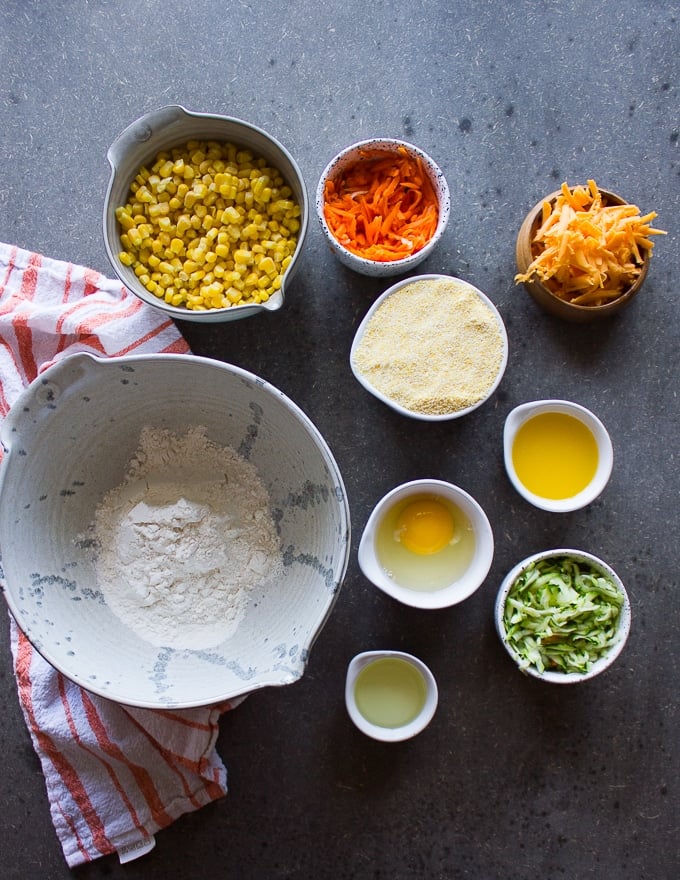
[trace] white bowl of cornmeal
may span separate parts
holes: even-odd
[[[362,386],[379,400],[405,416],[426,421],[440,421],[458,418],[476,409],[489,399],[501,382],[508,360],[508,338],[502,318],[489,297],[469,283],[453,276],[429,274],[404,279],[390,287],[372,305],[357,330],[350,352],[350,365],[353,373]]]

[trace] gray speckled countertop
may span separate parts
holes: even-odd
[[[404,137],[431,153],[448,177],[453,213],[443,241],[421,269],[457,275],[484,289],[501,311],[511,340],[508,370],[492,401],[457,423],[423,424],[403,419],[370,397],[351,376],[347,357],[355,328],[384,285],[342,269],[325,247],[314,217],[300,268],[281,312],[224,325],[181,325],[194,352],[239,364],[273,382],[298,403],[322,431],[340,465],[350,498],[354,536],[348,573],[334,612],[314,647],[306,676],[290,688],[258,692],[222,721],[219,750],[229,770],[230,795],[160,833],[155,851],[124,868],[111,856],[76,871],[81,878],[227,878],[235,880],[402,880],[675,879],[680,871],[680,604],[678,600],[678,282],[680,5],[666,0],[475,0],[244,2],[207,3],[4,0],[0,13],[0,240],[111,275],[100,232],[108,146],[121,129],[148,109],[170,103],[241,117],[266,129],[286,145],[302,169],[311,196],[324,164],[344,145],[371,136]],[[527,210],[564,180],[575,184],[590,177],[646,210],[656,210],[668,236],[658,241],[645,289],[623,315],[603,325],[570,326],[545,316],[513,281],[515,234]],[[493,631],[493,601],[504,572],[530,552],[562,544],[600,554],[619,571],[632,597],[633,629],[624,654],[604,676],[576,689],[542,686],[514,670]],[[356,562],[356,546],[372,505],[394,484],[423,475],[449,479],[473,494],[487,510],[496,538],[495,562],[483,587],[464,604],[444,612],[418,612],[398,605],[364,581]],[[593,409],[610,429],[616,454],[613,477],[602,497],[580,514],[551,516],[529,507],[513,490],[502,469],[501,432],[507,411],[522,400],[569,397]],[[47,880],[70,877],[52,827],[42,776],[17,704],[7,625],[0,632],[2,877]],[[346,665],[355,652],[381,646],[412,651],[431,665],[440,685],[440,707],[428,731],[409,743],[387,746],[365,739],[350,723],[342,703]]]

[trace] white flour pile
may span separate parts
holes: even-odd
[[[252,589],[279,576],[282,570],[280,544],[271,515],[268,493],[255,467],[230,448],[209,441],[204,428],[198,427],[181,436],[159,429],[145,428],[122,484],[106,494],[95,513],[94,530],[98,551],[95,566],[99,589],[113,612],[138,635],[155,645],[175,648],[202,649],[217,645],[233,632],[243,617]]]

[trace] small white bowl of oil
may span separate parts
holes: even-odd
[[[477,501],[461,488],[442,480],[422,479],[402,484],[385,495],[374,508],[364,529],[358,551],[358,561],[363,574],[377,587],[404,604],[423,609],[437,609],[449,607],[466,599],[480,587],[488,573],[493,559],[494,545],[493,533],[487,516]]]
[[[360,653],[351,660],[347,671],[345,691],[345,702],[350,717],[359,730],[374,739],[386,742],[395,742],[410,739],[425,729],[434,716],[438,701],[438,690],[435,678],[428,667],[422,661],[410,654],[398,651],[380,650]]]
[[[541,509],[552,512],[571,512],[585,507],[602,493],[610,477],[613,466],[613,449],[610,436],[600,419],[582,405],[564,400],[550,399],[529,402],[519,405],[509,413],[505,421],[503,442],[505,467],[509,478],[516,489],[528,502]]]

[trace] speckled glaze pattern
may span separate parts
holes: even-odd
[[[6,451],[0,470],[0,534],[9,608],[30,640],[50,663],[84,688],[123,703],[147,707],[185,707],[211,704],[261,687],[291,683],[303,676],[310,649],[334,605],[347,568],[350,540],[349,507],[341,475],[323,437],[296,404],[268,383],[237,367],[189,355],[157,355],[100,359],[87,354],[70,356],[45,371],[20,397],[3,425],[0,438]],[[149,425],[182,433],[193,425],[203,425],[214,442],[232,447],[256,466],[270,494],[273,516],[281,541],[285,571],[275,589],[253,594],[241,625],[223,644],[205,651],[174,650],[171,646],[157,648],[137,636],[110,611],[97,588],[93,566],[95,550],[89,530],[96,506],[105,492],[121,482],[143,427]]]
[[[498,591],[495,603],[494,614],[496,631],[507,653],[523,674],[551,684],[575,684],[587,681],[599,675],[611,666],[623,651],[630,633],[632,617],[630,599],[621,578],[608,563],[591,553],[576,549],[554,549],[532,554],[517,564],[507,573]],[[608,652],[593,664],[588,672],[582,673],[574,672],[566,673],[545,670],[542,674],[535,666],[520,668],[520,658],[508,641],[503,619],[506,599],[513,584],[524,572],[531,565],[542,560],[562,556],[568,556],[578,562],[587,564],[600,571],[615,583],[623,598],[616,640]]]
[[[258,313],[276,311],[283,306],[286,287],[296,272],[309,227],[309,201],[301,170],[289,151],[271,135],[251,123],[223,115],[193,112],[178,105],[169,105],[147,113],[128,125],[114,140],[107,153],[111,173],[104,201],[103,228],[105,248],[113,269],[124,285],[146,303],[178,319],[195,322],[210,323],[238,320]],[[183,144],[192,139],[205,139],[235,143],[266,159],[279,170],[290,186],[301,210],[297,245],[282,281],[281,288],[264,303],[236,305],[229,308],[200,311],[170,305],[146,290],[130,267],[124,265],[119,258],[120,246],[118,224],[115,215],[116,208],[126,202],[130,186],[141,167],[155,158],[159,151]]]
[[[437,245],[446,229],[450,215],[450,191],[444,174],[433,159],[417,146],[402,140],[386,138],[375,138],[361,141],[345,148],[330,161],[320,176],[315,197],[315,204],[317,216],[328,245],[333,253],[343,265],[363,275],[378,278],[405,274],[423,262]],[[362,161],[362,153],[373,151],[389,153],[399,147],[403,147],[410,155],[421,159],[437,195],[439,203],[439,217],[437,227],[434,234],[426,246],[416,253],[404,259],[388,262],[382,262],[365,259],[349,251],[339,243],[326,223],[324,212],[324,192],[326,181],[335,177],[357,161]]]

